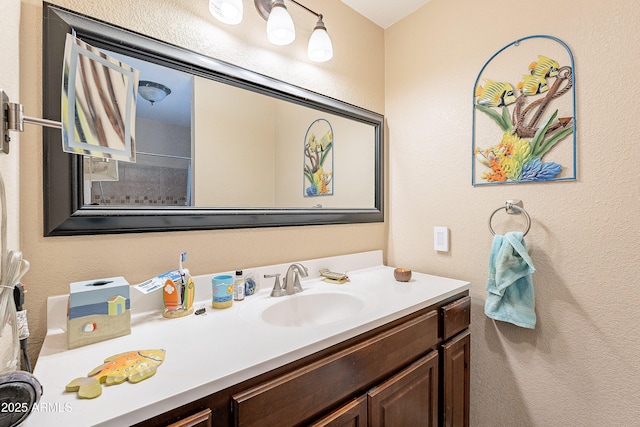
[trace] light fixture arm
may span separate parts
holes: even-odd
[[[27,123],[52,128],[61,129],[63,124],[59,121],[55,121],[46,119],[30,117],[23,114],[23,105],[19,103],[11,103],[5,91],[0,88],[0,139],[2,152],[9,155],[9,144],[10,140],[9,131],[24,132],[24,123]]]
[[[317,17],[317,18],[322,19],[322,14],[319,14],[315,12],[309,8],[300,3],[295,0],[288,0],[295,4],[309,12]]]

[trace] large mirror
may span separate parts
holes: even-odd
[[[111,162],[62,152],[60,132],[44,129],[44,236],[87,234],[374,222],[383,222],[383,116],[301,88],[45,3],[43,22],[43,115],[54,120],[60,118],[60,96],[65,37],[68,32],[139,70],[140,80],[136,121],[136,163]]]

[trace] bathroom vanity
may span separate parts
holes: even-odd
[[[46,390],[39,409],[30,416],[26,425],[45,425],[233,426],[354,425],[361,426],[434,425],[468,426],[469,397],[470,313],[469,282],[416,273],[408,283],[395,282],[392,268],[383,265],[381,250],[302,262],[311,274],[302,280],[303,292],[278,298],[269,296],[273,282],[262,279],[259,292],[223,311],[210,308],[210,275],[196,277],[196,306],[206,303],[207,315],[165,320],[159,308],[153,309],[155,294],[132,296],[133,326],[130,335],[67,351],[66,339],[58,311],[63,305],[64,297],[53,297],[49,302],[49,331],[34,373]],[[107,357],[127,350],[165,348],[166,356],[156,375],[140,383],[103,386],[103,395],[93,400],[82,400],[63,389],[74,378],[83,376]],[[318,277],[320,268],[348,272],[352,281],[342,285],[328,285]],[[284,273],[287,264],[254,269],[257,275]]]

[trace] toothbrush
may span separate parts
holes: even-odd
[[[182,276],[184,276],[184,272],[183,265],[182,263],[186,261],[187,257],[187,252],[185,251],[181,253],[179,259],[179,270]]]
[[[179,270],[181,278],[180,294],[181,298],[180,299],[180,303],[183,308],[187,309],[188,302],[185,303],[189,297],[188,293],[186,276],[189,271],[183,268],[183,262],[186,262],[187,256],[187,252],[185,251],[180,254],[179,261]]]
[[[187,252],[185,251],[180,254],[179,265],[179,272],[184,282],[185,280],[185,276],[189,276],[189,271],[187,268],[183,268],[183,264],[187,259]]]

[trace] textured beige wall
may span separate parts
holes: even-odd
[[[638,325],[640,261],[640,201],[638,141],[640,134],[638,122],[640,87],[636,84],[640,54],[640,3],[629,0],[598,2],[541,0],[537,2],[501,0],[435,0],[385,31],[386,73],[386,109],[388,128],[390,190],[388,263],[468,280],[473,283],[471,419],[472,426],[636,426],[640,417],[640,330]],[[494,52],[516,39],[533,34],[550,34],[566,42],[573,51],[576,66],[578,178],[575,182],[530,184],[473,188],[471,184],[471,104],[473,84],[481,67]],[[533,331],[486,319],[483,312],[489,250],[492,238],[487,227],[488,215],[510,198],[521,198],[534,223],[526,240],[538,271],[533,275],[539,324]],[[451,252],[440,254],[433,251],[433,226],[448,226],[451,231]]]
[[[635,1],[584,2],[580,1],[550,2],[435,0],[384,32],[386,59],[382,53],[383,33],[335,0],[305,2],[323,12],[336,48],[335,59],[319,67],[306,61],[303,37],[290,48],[272,48],[263,40],[262,23],[247,6],[247,18],[240,28],[224,27],[208,15],[205,1],[164,1],[159,9],[156,1],[138,1],[136,10],[126,10],[127,1],[65,0],[59,4],[329,95],[388,115],[389,147],[388,261],[415,269],[469,280],[473,283],[472,354],[472,426],[635,425],[638,420],[640,335],[638,324],[639,230],[638,141],[637,70],[640,9]],[[85,237],[42,238],[41,131],[30,126],[20,139],[26,147],[20,158],[20,246],[34,266],[26,279],[33,350],[39,347],[44,331],[45,296],[65,293],[69,281],[121,273],[134,283],[174,265],[177,251],[189,250],[189,265],[195,275],[218,270],[384,247],[385,231],[383,224]],[[487,58],[505,44],[529,34],[551,34],[567,42],[575,54],[578,104],[578,180],[574,182],[475,188],[470,187],[471,99],[473,81]],[[534,332],[486,320],[482,312],[490,237],[486,224],[489,214],[508,198],[522,198],[534,222],[527,240],[538,271],[534,276],[539,324]],[[10,52],[0,67],[1,84],[8,80],[18,94],[18,73],[8,68],[20,65],[19,90],[28,116],[40,112],[41,1],[2,0],[2,11],[20,18],[20,30],[1,27],[3,53]],[[451,228],[451,253],[439,255],[432,250],[432,226],[443,225]],[[4,172],[18,161],[0,157],[3,178],[17,191],[16,172]],[[527,20],[531,6],[539,18]],[[19,42],[21,53],[10,50]]]
[[[25,257],[32,262],[32,270],[24,280],[29,286],[28,303],[32,353],[36,353],[41,345],[45,331],[45,302],[47,296],[68,293],[68,282],[122,274],[133,284],[175,267],[179,251],[188,251],[188,266],[195,275],[268,264],[383,248],[385,244],[385,224],[372,224],[139,234],[43,238],[42,199],[42,167],[41,130],[31,126],[22,136],[22,145],[29,147],[20,158],[20,195],[21,242]],[[383,31],[338,1],[305,1],[308,6],[325,14],[325,21],[335,47],[335,58],[330,62],[318,65],[306,60],[306,44],[315,22],[312,15],[290,7],[298,28],[298,38],[292,46],[275,48],[266,41],[266,23],[254,11],[252,2],[245,1],[245,21],[235,28],[218,23],[208,12],[208,2],[204,0],[141,0],[134,2],[126,0],[60,0],[56,4],[259,72],[379,112],[384,112],[384,78]],[[38,116],[41,109],[41,42],[42,1],[37,0],[1,0],[14,6],[19,3],[22,15],[19,34],[11,33],[8,42],[21,40],[20,64],[22,72],[20,78],[21,99],[27,115]]]
[[[275,100],[266,96],[203,78],[194,78],[194,151],[195,155],[194,170],[195,206],[204,207],[212,206],[227,207],[265,207],[274,206],[275,193],[274,183],[276,150],[275,149]],[[252,125],[247,126],[247,118]]]
[[[19,79],[20,65],[18,60],[19,38],[17,37],[20,23],[20,7],[19,2],[1,0],[0,5],[0,15],[3,19],[3,23],[0,27],[0,44],[3,54],[0,67],[0,88],[6,92],[11,102],[18,102],[20,93],[19,88]],[[6,194],[7,228],[7,249],[14,250],[19,250],[19,171],[20,135],[14,132],[10,133],[11,140],[9,156],[0,151],[0,175],[4,183]]]

